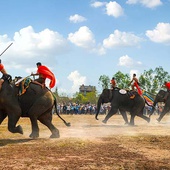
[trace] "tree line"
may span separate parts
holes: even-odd
[[[144,71],[138,78],[141,88],[146,91],[150,93],[155,94],[159,91],[164,84],[165,81],[170,81],[170,76],[168,72],[166,71],[160,66],[161,67],[157,67],[153,70],[154,69],[144,70]],[[112,76],[115,77],[117,83],[117,87],[124,89],[128,89],[130,88],[129,86],[130,80],[131,82],[130,76],[129,74],[125,74],[120,71],[119,71]],[[99,79],[99,83],[102,87],[102,89],[108,89],[110,86],[110,78],[106,75],[101,75]]]

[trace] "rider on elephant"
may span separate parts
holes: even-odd
[[[110,82],[112,90],[113,89],[116,87],[116,82],[114,77],[113,76]]]
[[[2,87],[2,85],[5,79],[11,80],[13,78],[8,74],[7,73],[4,67],[4,66],[1,62],[1,58],[0,60],[0,70],[3,75],[0,80],[0,90]]]
[[[50,88],[53,88],[55,86],[56,80],[54,75],[50,70],[50,69],[43,65],[39,62],[37,63],[36,63],[38,70],[37,68],[37,73],[33,74],[35,73],[30,74],[34,76],[35,75],[39,75],[39,77],[40,78],[33,80],[38,82],[42,85],[45,86],[45,82],[46,78],[47,78],[51,80],[50,83]]]
[[[133,77],[130,83],[133,91],[134,89],[135,91],[134,87],[136,87],[137,91],[138,91],[139,95],[142,95],[142,90],[140,89],[138,79],[137,80],[136,75],[134,72]]]
[[[168,96],[169,96],[170,92],[170,82],[166,82],[165,80],[164,84],[163,88],[164,86],[167,90],[167,91],[164,97],[164,101],[166,101]]]

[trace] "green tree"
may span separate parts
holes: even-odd
[[[59,97],[58,90],[57,86],[55,90],[53,93],[56,97]]]
[[[170,75],[161,67],[157,67],[153,70],[154,69],[149,69],[148,71],[144,70],[144,73],[139,77],[139,81],[141,85],[142,88],[147,91],[153,94],[156,94],[160,88],[161,88],[165,81],[169,81],[170,79]]]
[[[101,75],[99,79],[99,83],[98,84],[102,86],[102,89],[108,89],[110,84],[110,78],[109,77],[105,75]]]
[[[96,104],[97,102],[97,100],[96,91],[92,92],[90,92],[86,94],[86,98],[88,99],[88,103],[89,102],[92,104]]]
[[[77,92],[74,96],[72,100],[73,102],[78,103],[87,103],[88,101],[87,97],[86,97],[82,94]]]
[[[80,93],[76,93],[73,98],[72,101],[76,103],[81,103],[85,104],[89,102],[93,104],[96,104],[97,103],[97,99],[98,99],[96,95],[96,91],[92,92],[88,92],[87,91],[86,96],[84,94]]]
[[[128,74],[124,74],[120,71],[117,72],[117,73],[112,76],[115,77],[116,83],[117,83],[117,87],[124,89],[128,89],[129,88],[130,76]]]

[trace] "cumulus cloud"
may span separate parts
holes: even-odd
[[[18,32],[15,32],[14,36],[15,54],[20,54],[25,55],[29,57],[37,56],[38,55],[42,57],[43,56],[49,54],[47,55],[52,55],[62,53],[64,52],[66,45],[67,47],[67,42],[63,37],[63,36],[58,33],[48,29],[46,29],[40,32],[36,33],[31,25],[22,29]]]
[[[115,1],[112,2],[111,0],[110,2],[106,4],[106,11],[107,15],[112,16],[116,18],[123,15],[124,13],[123,8]]]
[[[106,48],[120,47],[123,46],[125,47],[130,46],[137,46],[140,44],[138,43],[142,41],[142,38],[139,37],[131,33],[124,32],[118,31],[120,30],[115,30],[114,33],[109,35],[109,37],[103,40],[103,46]]]
[[[81,76],[79,72],[77,70],[72,72],[71,72],[69,76],[67,77],[68,79],[69,80],[73,82],[73,85],[71,89],[71,92],[74,93],[77,91],[79,91],[79,89],[80,85],[85,84],[86,84],[87,78],[85,76]]]
[[[146,32],[146,36],[149,37],[150,40],[157,43],[161,43],[170,44],[170,23],[158,23],[155,29],[153,30],[147,30]]]
[[[73,44],[77,46],[85,49],[89,51],[87,52],[95,53],[99,55],[104,55],[106,52],[104,48],[100,45],[98,45],[96,44],[94,36],[91,30],[86,26],[83,26],[79,28],[79,30],[74,33],[70,33],[68,36],[68,40],[73,43]]]
[[[14,35],[11,39],[6,35],[0,35],[0,51],[2,51],[13,41],[13,45],[2,55],[6,57],[2,58],[4,65],[5,63],[6,68],[12,75],[11,70],[15,69],[16,70],[22,70],[21,74],[28,73],[30,74],[31,72],[36,70],[36,65],[34,64],[40,61],[45,64],[49,67],[53,70],[53,69],[56,65],[55,59],[57,55],[66,53],[69,49],[68,41],[61,35],[57,32],[55,32],[49,29],[45,29],[39,32],[35,32],[32,26],[28,26],[28,27],[23,28],[18,31],[14,33]]]
[[[69,17],[70,22],[77,23],[82,22],[88,20],[86,18],[80,15],[76,14]]]
[[[97,1],[93,3],[91,3],[91,4],[92,7],[96,8],[104,6],[106,3],[107,2],[103,2]]]
[[[68,36],[68,40],[69,40],[74,44],[77,46],[85,48],[90,48],[95,46],[95,42],[93,34],[90,29],[86,26],[82,26],[84,27],[80,27],[79,30],[74,33],[70,33]]]
[[[116,18],[120,17],[120,16],[124,15],[124,11],[120,4],[119,5],[116,1],[112,1],[108,2],[110,3],[97,1],[91,4],[91,6],[95,8],[102,7],[104,6],[104,10],[108,16],[112,16]]]
[[[143,64],[139,61],[136,61],[131,58],[127,55],[120,57],[119,60],[119,64],[117,65],[128,67],[138,67],[142,65]]]
[[[138,4],[139,3],[148,8],[154,8],[158,6],[162,5],[162,4],[161,0],[127,0],[126,3],[129,4]]]

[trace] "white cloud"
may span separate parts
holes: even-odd
[[[153,30],[147,30],[146,32],[146,36],[149,37],[150,40],[157,43],[161,43],[170,44],[170,23],[158,23],[155,29]]]
[[[105,5],[106,3],[107,2],[103,2],[97,1],[91,4],[91,6],[95,8],[97,8]]]
[[[120,30],[115,30],[114,33],[109,35],[109,37],[103,40],[103,46],[106,48],[120,47],[125,46],[123,47],[130,46],[138,46],[139,42],[143,41],[141,40],[143,39],[131,33],[123,32],[118,31]]]
[[[81,27],[80,26],[79,30],[74,33],[70,33],[68,36],[68,40],[69,40],[74,44],[77,46],[84,48],[90,48],[95,46],[95,41],[93,35],[93,34],[89,28],[85,26]]]
[[[96,44],[93,33],[92,32],[87,26],[82,26],[84,27],[80,27],[79,30],[74,33],[70,33],[68,36],[68,40],[70,41],[77,46],[85,49],[89,52],[91,53],[95,53],[99,55],[104,55],[106,52],[105,48],[99,44],[99,45]]]
[[[0,35],[0,45],[1,45],[5,43],[10,41],[10,39],[9,39],[7,34],[3,35]]]
[[[106,11],[107,15],[112,16],[114,16],[116,18],[123,15],[124,13],[123,8],[115,1],[112,2],[111,0],[110,2],[106,4]]]
[[[0,35],[0,51],[2,51],[13,41],[13,45],[3,54],[2,60],[10,74],[14,74],[12,70],[18,71],[16,70],[23,70],[17,74],[23,75],[29,72],[30,75],[30,71],[34,69],[32,68],[36,68],[36,63],[40,61],[44,64],[48,66],[53,70],[53,69],[56,65],[56,57],[60,54],[64,54],[69,50],[68,41],[61,35],[57,32],[55,32],[49,29],[45,29],[39,32],[35,32],[32,26],[28,26],[19,30],[19,31],[14,33],[13,39],[9,39],[7,35]]]
[[[112,16],[116,18],[120,17],[120,16],[124,15],[124,11],[120,4],[119,5],[116,1],[112,1],[108,2],[110,3],[97,1],[93,3],[92,2],[91,6],[96,8],[104,6],[104,9],[106,13],[108,16]]]
[[[82,22],[88,20],[86,18],[80,15],[76,14],[69,17],[70,22],[77,23]]]
[[[71,81],[73,82],[73,87],[72,85],[71,92],[74,93],[79,91],[79,89],[80,85],[85,84],[86,84],[87,78],[85,76],[81,76],[79,72],[77,70],[72,72],[71,72],[69,76],[67,78]]]
[[[162,5],[162,4],[161,0],[127,0],[126,3],[129,4],[138,4],[139,3],[143,5],[148,8],[154,8],[158,6]]]
[[[61,35],[57,32],[52,31],[48,29],[46,29],[40,32],[36,33],[32,27],[33,26],[29,26],[22,29],[18,32],[15,32],[14,37],[14,43],[15,49],[14,47],[15,52],[15,56],[18,53],[26,56],[31,57],[39,55],[40,56],[57,54],[62,53],[66,50],[65,47],[67,47],[67,42],[63,37],[62,35]]]
[[[120,57],[119,60],[119,64],[117,65],[128,67],[138,67],[142,65],[143,64],[139,61],[136,61],[131,58],[127,55]]]

